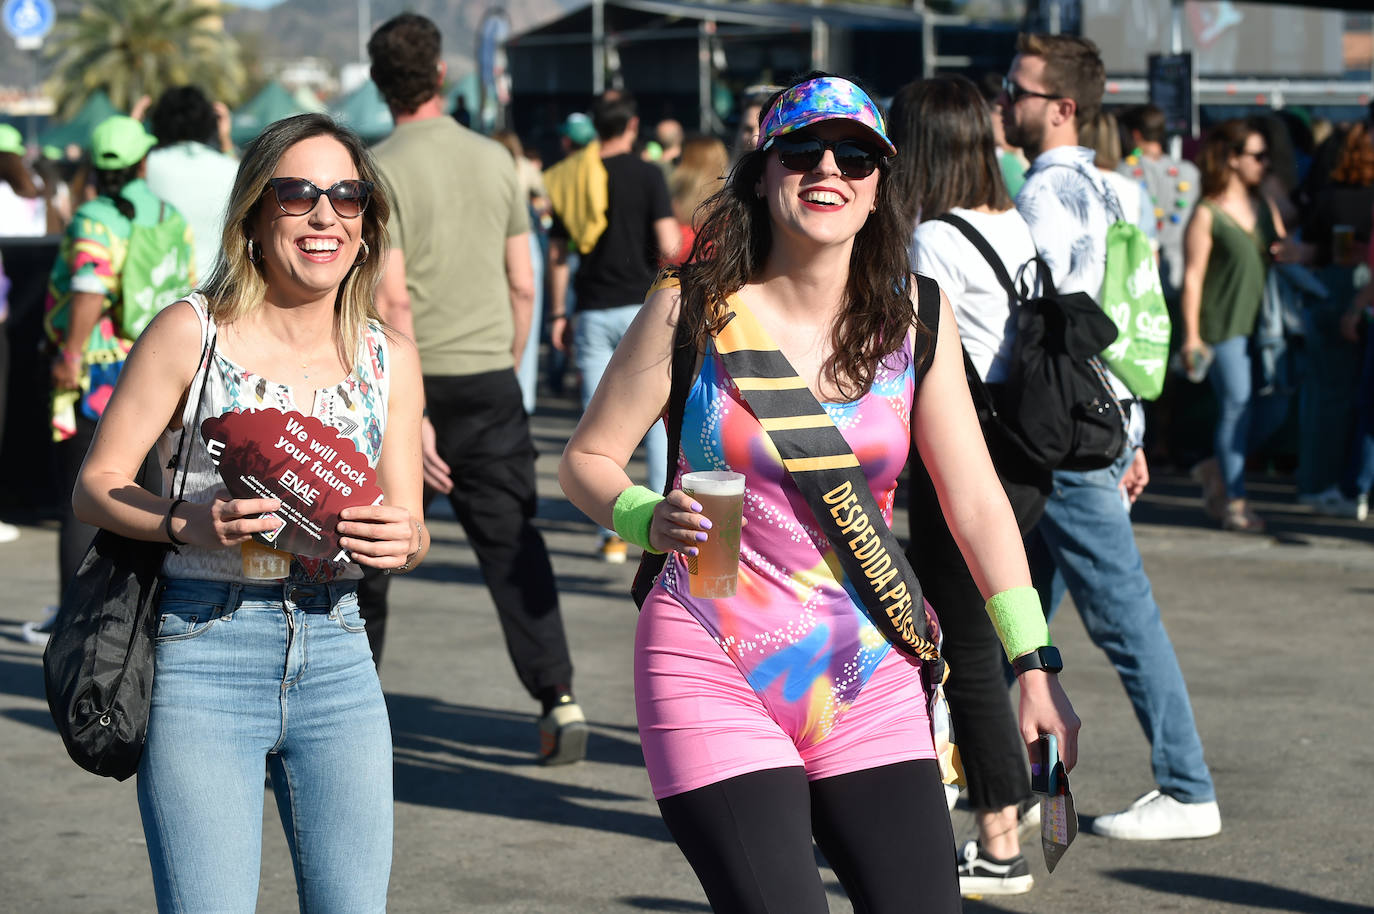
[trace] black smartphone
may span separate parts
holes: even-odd
[[[1035,758],[1031,766],[1031,788],[1034,793],[1050,796],[1058,795],[1060,763],[1056,736],[1049,734],[1042,734],[1037,741],[1035,749]]]

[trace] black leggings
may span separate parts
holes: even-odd
[[[812,837],[834,870],[858,914],[944,914],[961,911],[953,835],[936,761],[918,759],[808,782],[802,767],[779,768],[745,774],[658,801],[664,820],[699,879],[716,914],[825,914],[829,910],[812,845]]]

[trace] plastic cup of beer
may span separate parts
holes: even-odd
[[[246,578],[260,580],[276,580],[283,579],[289,576],[292,554],[263,545],[254,540],[248,540],[241,544],[242,575]]]
[[[1332,261],[1341,266],[1353,266],[1357,260],[1357,255],[1354,226],[1348,225],[1335,225],[1332,229]]]
[[[697,544],[698,555],[687,557],[690,595],[701,598],[718,598],[734,596],[737,585],[743,496],[745,489],[745,475],[727,471],[703,471],[684,474],[681,481],[681,489],[703,507],[701,512],[712,524],[705,541]]]

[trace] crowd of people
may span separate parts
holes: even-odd
[[[613,564],[640,552],[669,554],[638,616],[633,676],[643,756],[664,820],[717,912],[827,911],[811,842],[816,841],[859,911],[905,911],[916,866],[924,910],[958,911],[961,894],[1020,894],[1034,888],[1020,839],[1037,822],[1027,763],[1039,734],[1056,735],[1066,769],[1076,764],[1078,719],[1061,687],[1049,625],[1066,592],[1119,678],[1150,745],[1154,786],[1120,812],[1094,818],[1095,833],[1122,840],[1204,839],[1221,831],[1221,812],[1185,682],[1132,531],[1130,512],[1160,460],[1192,472],[1206,516],[1229,532],[1264,531],[1244,483],[1260,458],[1297,470],[1299,498],[1322,513],[1365,520],[1374,476],[1374,123],[1319,125],[1288,112],[1210,125],[1192,161],[1170,157],[1160,109],[1104,110],[1105,68],[1094,44],[1072,36],[1023,34],[1005,77],[920,79],[898,90],[885,110],[852,80],[820,72],[743,93],[735,137],[691,136],[672,118],[647,128],[629,91],[609,90],[560,124],[561,159],[545,163],[514,131],[482,137],[466,110],[444,110],[442,36],[429,18],[407,12],[382,24],[367,43],[372,76],[397,126],[373,149],[321,114],[273,123],[236,157],[223,147],[224,110],[191,86],[98,125],[80,171],[30,167],[19,132],[0,125],[0,235],[61,235],[46,304],[52,424],[62,488],[58,588],[71,579],[97,527],[175,546],[164,564],[153,696],[137,788],[159,910],[254,907],[265,769],[286,826],[304,910],[383,911],[391,859],[391,745],[380,679],[391,580],[426,558],[425,507],[444,495],[474,548],[518,680],[537,707],[537,758],[549,766],[581,761],[588,743],[551,558],[539,531],[531,415],[538,386],[576,385],[584,414],[559,463],[563,491],[601,529],[593,552]],[[1123,443],[1092,465],[1040,462],[998,431],[983,404],[1018,382],[1026,311],[1057,296],[1101,297],[1122,225],[1149,241],[1146,278],[1168,304],[1175,357],[1160,395],[1092,357]],[[338,529],[348,562],[294,557],[279,583],[245,578],[238,547],[273,526],[277,500],[229,496],[200,437],[177,444],[199,417],[254,409],[298,410],[342,431],[376,471],[382,502],[345,511]],[[903,571],[940,655],[889,642],[836,559],[841,549],[804,493],[808,459],[850,470],[886,534],[901,476],[910,519]],[[693,597],[687,570],[713,526],[680,479],[693,470],[736,470],[747,477],[737,596]],[[941,670],[978,837],[956,849],[948,815],[961,789],[943,781],[931,700]],[[811,417],[763,417],[737,352],[745,335],[770,355]],[[772,434],[791,427],[841,432],[800,439],[803,457],[781,457]],[[218,794],[195,789],[207,756],[219,760]],[[27,641],[47,642],[54,611],[23,626]],[[640,486],[625,470],[642,444],[648,473]],[[1295,456],[1274,442],[1295,422],[1302,432]],[[678,429],[666,426],[675,389],[686,390]],[[455,160],[476,178],[453,181]]]

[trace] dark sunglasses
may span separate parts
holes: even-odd
[[[325,191],[304,178],[283,177],[270,179],[267,183],[274,193],[279,208],[288,215],[299,216],[309,214],[315,207],[320,196],[327,196],[336,214],[342,218],[356,218],[367,208],[374,185],[370,182],[354,179],[339,181]]]
[[[1241,156],[1248,156],[1254,158],[1258,163],[1263,164],[1268,162],[1270,157],[1268,151],[1264,150],[1259,152],[1254,152],[1247,150],[1241,150],[1238,154]]]
[[[842,175],[852,179],[866,178],[877,168],[880,155],[875,149],[857,140],[847,139],[836,141],[827,141],[813,135],[804,133],[794,133],[777,137],[771,141],[772,149],[777,152],[779,163],[786,169],[796,172],[806,172],[815,169],[821,161],[826,150],[830,150]]]
[[[1063,100],[1065,96],[1054,94],[1041,93],[1026,89],[1015,82],[1008,76],[1004,76],[1002,82],[1002,90],[1013,107],[1021,100],[1028,97],[1040,98],[1050,100]]]

